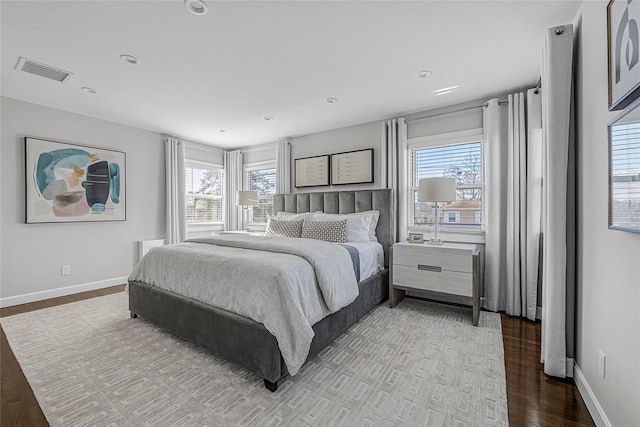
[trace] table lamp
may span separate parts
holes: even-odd
[[[434,245],[442,245],[443,241],[438,238],[438,224],[439,220],[438,211],[438,202],[449,202],[456,201],[456,178],[424,178],[419,181],[418,196],[418,202],[435,202],[435,235],[433,239],[427,241],[426,243]]]

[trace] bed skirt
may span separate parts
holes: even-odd
[[[221,357],[237,363],[255,373],[265,380],[265,384],[272,383],[273,391],[277,386],[277,382],[287,371],[275,338],[263,325],[245,317],[154,287],[142,282],[129,281],[129,309],[133,318],[138,315],[177,335],[202,347]],[[384,270],[359,284],[359,295],[351,304],[321,320],[312,327],[315,334],[311,344],[308,359],[318,353],[378,304],[388,298],[388,270]]]

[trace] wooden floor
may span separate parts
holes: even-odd
[[[544,374],[540,361],[540,324],[507,316],[503,314],[502,318],[509,418],[510,426],[595,426],[573,381],[563,381],[551,378]],[[1,383],[0,398],[1,402],[0,417],[0,427],[17,426],[26,426],[30,427],[49,426],[8,344],[4,331],[0,331],[0,361]],[[13,307],[0,310],[0,317],[12,315],[123,291],[124,285],[115,287]]]

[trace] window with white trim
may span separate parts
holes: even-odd
[[[248,207],[248,217],[247,219],[249,226],[261,226],[266,225],[269,216],[273,215],[273,197],[276,187],[276,170],[274,162],[262,162],[264,163],[249,164],[245,165],[245,190],[258,191],[258,205]]]
[[[416,228],[434,226],[435,210],[432,202],[417,202],[417,192],[420,179],[440,177],[456,177],[456,186],[457,200],[453,202],[443,202],[439,203],[438,215],[442,230],[483,230],[483,206],[484,166],[482,135],[477,132],[462,132],[454,134],[420,138],[422,142],[412,143],[409,148],[409,185],[413,192],[413,197],[409,197],[409,226]]]
[[[216,165],[209,163],[193,161],[185,161],[185,184],[187,219],[187,226],[201,226],[206,225],[215,226],[219,226],[223,225],[224,199],[224,170],[222,166]]]

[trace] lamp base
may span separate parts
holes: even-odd
[[[431,245],[443,245],[444,243],[445,242],[440,239],[437,239],[436,238],[428,240],[424,243]]]

